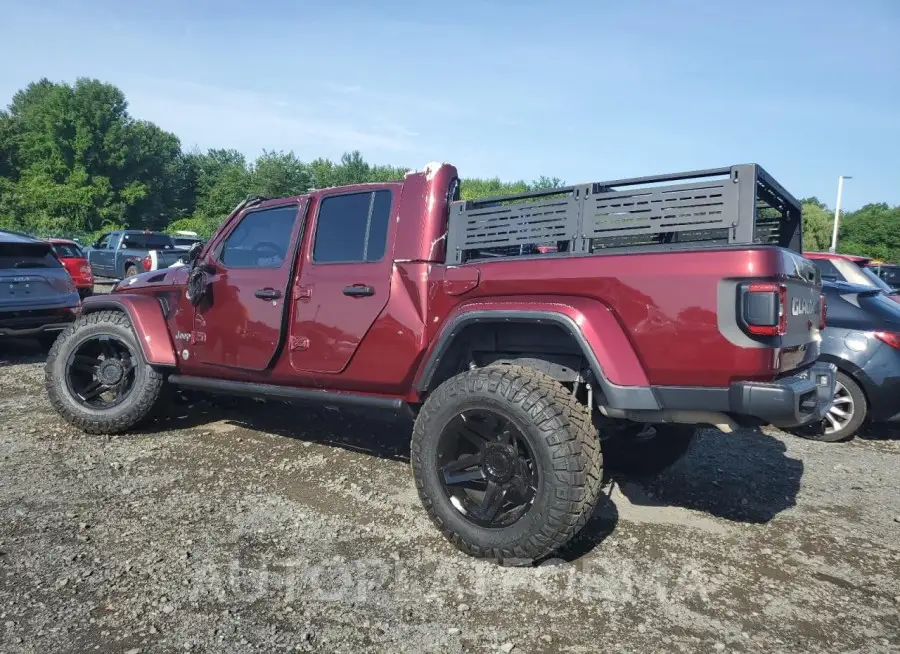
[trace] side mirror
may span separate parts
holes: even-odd
[[[197,259],[201,252],[203,248],[203,244],[199,242],[194,242],[196,243],[192,244],[187,253],[187,262],[192,263]]]

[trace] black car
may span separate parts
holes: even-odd
[[[900,289],[900,265],[896,264],[872,264],[871,267],[881,279],[885,281],[888,285],[894,289]]]
[[[835,364],[838,368],[834,404],[824,423],[824,432],[816,437],[820,440],[837,441],[851,438],[865,421],[876,422],[900,422],[900,303],[891,299],[878,288],[825,280],[823,287],[826,300],[826,328],[822,333],[821,360]]]
[[[80,307],[80,297],[71,277],[54,253],[50,243],[22,234],[0,230],[0,339],[15,336],[35,337],[46,346],[52,344],[59,332],[74,320]]]

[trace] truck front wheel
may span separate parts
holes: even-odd
[[[457,548],[474,557],[495,559],[506,565],[529,565],[563,546],[584,524],[596,504],[601,488],[602,459],[598,435],[592,424],[590,410],[578,402],[567,389],[552,378],[525,366],[504,366],[478,369],[459,374],[439,386],[423,405],[413,428],[411,453],[413,475],[421,501],[432,521]]]
[[[52,405],[64,419],[86,432],[109,434],[123,432],[133,427],[149,416],[156,405],[164,382],[162,374],[144,361],[136,338],[127,315],[116,311],[100,311],[80,317],[57,338],[50,351],[45,368],[45,386]]]

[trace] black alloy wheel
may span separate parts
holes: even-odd
[[[540,480],[534,457],[524,437],[510,419],[495,411],[477,409],[462,413],[453,418],[440,435],[438,445],[438,466],[443,489],[453,506],[468,520],[481,527],[494,528],[508,527],[522,518],[532,506]]]
[[[66,382],[73,397],[83,406],[93,409],[111,409],[126,399],[135,386],[135,370],[137,363],[137,355],[128,344],[112,335],[98,335],[83,340],[75,347],[69,356],[66,365]]]
[[[143,357],[138,339],[126,313],[112,310],[104,310],[82,315],[58,335],[49,352],[45,368],[45,385],[51,404],[64,419],[86,432],[108,434],[121,433],[134,427],[153,414],[165,383],[164,372],[149,364]]]

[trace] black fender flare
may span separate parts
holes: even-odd
[[[507,323],[525,322],[556,325],[572,336],[581,349],[592,370],[595,379],[606,398],[606,402],[611,408],[630,410],[658,410],[663,408],[651,386],[623,386],[613,383],[605,376],[601,365],[581,330],[573,319],[562,313],[545,310],[520,310],[493,309],[466,311],[450,319],[439,333],[431,353],[421,366],[413,384],[414,390],[422,396],[435,387],[433,379],[439,363],[451,346],[454,340],[465,327],[474,324]]]

